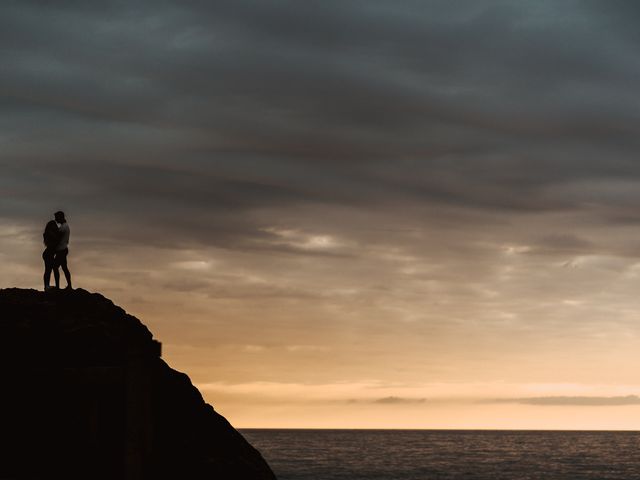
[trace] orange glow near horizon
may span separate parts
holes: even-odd
[[[70,258],[77,286],[102,293],[142,320],[162,343],[164,359],[173,367],[188,374],[208,402],[240,428],[302,428],[601,429],[640,430],[640,385],[634,382],[638,334],[634,327],[640,302],[633,294],[640,269],[634,264],[618,269],[617,258],[586,256],[574,258],[576,268],[530,255],[525,249],[495,245],[495,264],[478,265],[450,281],[423,278],[442,267],[442,259],[417,258],[414,254],[380,246],[357,253],[363,260],[346,266],[342,256],[305,259],[305,269],[298,269],[289,256],[267,257],[250,253],[231,256],[227,252],[212,250],[155,251],[151,248],[133,248],[99,257],[110,267],[103,270],[80,232]],[[13,238],[2,240],[13,250],[20,241],[29,245],[31,256],[12,262],[5,257],[4,285],[38,287],[39,266],[35,234],[17,230]],[[321,243],[320,249],[338,248],[339,240]],[[82,219],[76,218],[75,229],[82,231]],[[451,260],[449,275],[459,267]],[[595,281],[594,272],[606,277]]]

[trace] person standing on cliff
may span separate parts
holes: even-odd
[[[68,247],[70,235],[70,229],[65,217],[64,212],[59,211],[54,214],[55,220],[59,225],[59,232],[60,238],[56,249],[54,263],[55,271],[57,272],[59,267],[62,268],[67,284],[67,289],[72,289],[71,274],[67,265]]]
[[[55,276],[55,283],[57,288],[59,285],[59,273],[55,268],[55,255],[59,242],[60,236],[58,224],[54,220],[50,220],[46,225],[43,235],[43,240],[46,247],[42,255],[45,264],[44,281],[44,290],[47,291],[51,289],[50,282],[51,273],[54,272]]]

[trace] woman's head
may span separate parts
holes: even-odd
[[[46,224],[43,236],[45,245],[50,248],[54,247],[57,243],[59,239],[58,235],[59,231],[56,221],[51,220]]]

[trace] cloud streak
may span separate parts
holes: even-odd
[[[613,396],[609,397],[599,396],[557,396],[537,397],[506,399],[497,399],[489,400],[490,403],[513,403],[538,406],[583,406],[587,407],[598,406],[617,406],[640,405],[640,398],[636,395],[627,395],[625,396]]]

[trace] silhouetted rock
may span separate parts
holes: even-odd
[[[0,479],[82,478],[87,479],[208,479],[271,480],[276,478],[261,455],[221,416],[208,405],[186,375],[171,369],[160,357],[160,345],[141,322],[102,296],[81,290],[40,292],[34,290],[0,289]]]

